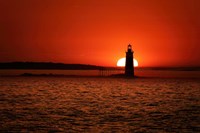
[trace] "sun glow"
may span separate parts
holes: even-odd
[[[122,67],[126,66],[125,65],[125,62],[126,58],[122,58],[118,60],[117,65],[117,66]],[[133,59],[134,63],[134,67],[138,67],[138,61],[135,59]]]

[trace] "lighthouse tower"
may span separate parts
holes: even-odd
[[[134,64],[133,60],[134,56],[133,55],[134,51],[132,50],[132,46],[129,44],[127,48],[126,56],[125,69],[125,75],[128,76],[134,76]]]

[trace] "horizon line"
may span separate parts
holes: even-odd
[[[80,63],[69,63],[59,62],[43,61],[44,62],[40,61],[17,61],[1,62],[0,60],[0,63],[3,63],[1,64],[6,63],[48,63],[57,64],[72,65],[86,65],[90,66],[105,67],[114,67],[119,68],[123,68],[126,66],[114,66],[98,65],[94,64]],[[196,66],[190,65],[192,66],[143,66],[133,67],[136,68],[200,68],[200,66]]]

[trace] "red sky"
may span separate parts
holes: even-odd
[[[75,63],[100,65],[111,66],[116,66],[117,60],[125,56],[125,51],[128,44],[132,43],[135,53],[135,57],[138,61],[140,66],[200,66],[200,0],[0,0],[0,62],[21,61],[39,61],[52,62]]]

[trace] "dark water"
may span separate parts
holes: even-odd
[[[20,69],[5,69],[7,70],[2,69],[1,71],[0,69],[0,77],[3,76],[14,76],[21,75],[25,73],[33,74],[37,75],[44,74],[50,75],[48,74],[57,75],[66,75],[87,76],[102,76],[102,72],[98,70],[38,70]],[[200,71],[189,71],[175,70],[177,71],[169,70],[155,70],[140,68],[135,68],[135,75],[142,77],[148,77],[173,78],[200,78]],[[108,76],[114,74],[120,74],[124,73],[124,70],[117,70],[115,71],[103,71],[103,75],[106,76]]]
[[[160,133],[165,132],[200,132],[200,79],[172,79],[142,78],[134,79],[112,78],[82,78],[52,77],[0,77],[0,132],[73,132],[156,132]]]

